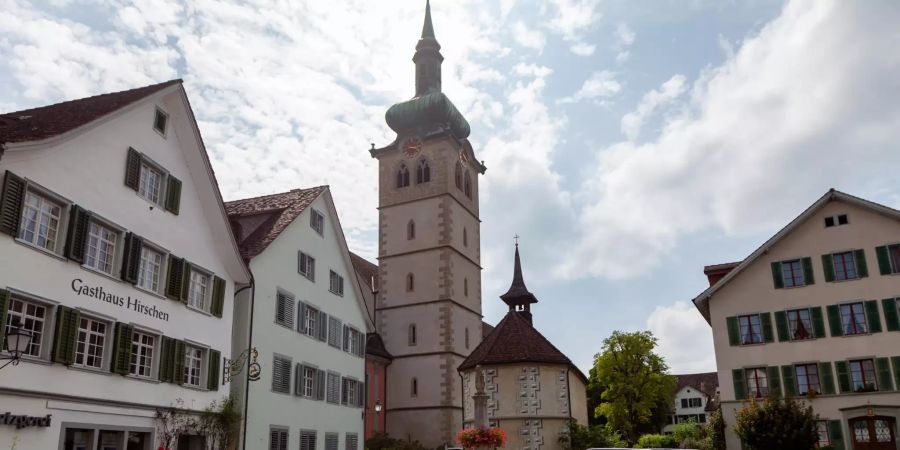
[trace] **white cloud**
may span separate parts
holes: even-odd
[[[521,21],[517,21],[512,28],[512,32],[515,42],[524,47],[534,49],[539,52],[542,51],[546,43],[546,39],[543,32],[527,25]]]
[[[579,56],[588,56],[592,55],[595,51],[596,47],[595,45],[582,42],[576,42],[569,47],[571,52]]]
[[[661,85],[659,89],[647,92],[642,98],[635,110],[624,115],[621,120],[621,131],[632,141],[636,140],[644,123],[657,109],[674,101],[684,93],[686,88],[686,78],[682,75],[678,74],[673,76]]]
[[[603,149],[584,172],[586,180],[578,197],[588,200],[579,217],[580,238],[575,239],[556,275],[566,277],[597,275],[618,278],[633,276],[651,269],[686,235],[697,233],[748,233],[779,228],[833,186],[864,196],[894,188],[896,167],[900,167],[900,100],[897,74],[900,69],[900,55],[893,46],[900,40],[900,8],[867,2],[824,1],[811,3],[795,1],[786,4],[780,16],[746,39],[725,64],[707,70],[693,86],[684,112],[668,119],[657,139],[645,143],[621,142]],[[616,255],[613,259],[595,257],[599,254]]]
[[[592,74],[583,84],[579,90],[570,96],[559,99],[557,103],[573,103],[585,100],[607,99],[615,95],[621,91],[622,87],[621,83],[617,81],[615,73],[607,70],[603,70]]]
[[[551,20],[550,25],[552,29],[562,34],[565,39],[570,40],[575,40],[578,34],[584,30],[594,25],[601,16],[597,9],[600,0],[551,0],[556,12],[555,16]]]
[[[534,64],[517,63],[513,68],[514,73],[520,76],[529,76],[539,78],[543,78],[549,76],[553,71],[549,67],[536,65]]]
[[[627,60],[630,55],[630,47],[634,42],[636,35],[634,31],[624,22],[619,24],[615,30],[613,48],[616,52],[616,60],[621,63]]]
[[[711,328],[690,302],[680,301],[668,306],[657,306],[647,319],[646,326],[659,340],[657,351],[665,358],[672,374],[683,374],[716,371],[716,363]]]

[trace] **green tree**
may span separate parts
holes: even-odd
[[[588,383],[586,387],[587,395],[587,403],[589,415],[588,420],[588,425],[592,426],[597,425],[605,425],[606,421],[602,417],[598,417],[595,413],[598,407],[602,402],[602,396],[604,388],[600,383],[597,373],[596,368],[592,367],[589,372]]]
[[[585,450],[591,448],[624,448],[625,444],[621,439],[618,434],[611,430],[606,426],[600,425],[588,426],[580,425],[573,419],[569,424],[568,432],[560,435],[559,441],[565,450]]]
[[[629,444],[634,444],[643,430],[654,424],[654,414],[661,405],[671,406],[673,399],[673,392],[677,382],[675,377],[667,374],[668,367],[662,358],[654,352],[657,340],[650,331],[630,332],[615,331],[611,336],[603,341],[602,352],[595,357],[595,368],[599,383],[606,388],[602,395],[602,402],[596,409],[596,415],[605,418],[613,429],[618,430]]]
[[[735,431],[747,450],[789,449],[800,450],[807,450],[815,448],[817,441],[816,424],[817,416],[813,413],[812,406],[805,406],[792,398],[783,399],[771,396],[762,402],[752,401],[742,409],[737,412]]]
[[[710,450],[726,450],[726,445],[725,434],[726,424],[720,408],[718,409],[709,416],[709,420],[707,424],[710,444]]]

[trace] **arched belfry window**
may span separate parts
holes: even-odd
[[[467,197],[472,198],[472,195],[471,180],[469,171],[466,171],[464,175],[464,192]]]
[[[410,395],[413,397],[417,397],[418,393],[418,385],[417,378],[413,377],[411,380],[410,391]]]
[[[415,222],[412,220],[410,220],[407,226],[407,240],[411,240],[415,239],[416,231]]]
[[[397,172],[397,177],[396,182],[397,188],[401,188],[409,186],[410,182],[410,178],[409,171],[406,164],[401,164]]]
[[[423,158],[418,161],[416,179],[417,184],[426,183],[430,181],[430,167],[426,159]]]
[[[461,163],[457,162],[455,166],[455,184],[458,190],[463,190],[463,168]]]
[[[413,346],[417,344],[417,329],[415,324],[410,324],[409,327],[409,331],[408,342],[410,346]]]
[[[406,288],[408,292],[413,292],[414,290],[414,275],[411,273],[409,273],[406,278]]]

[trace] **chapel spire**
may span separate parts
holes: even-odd
[[[415,97],[419,97],[431,93],[441,92],[441,64],[444,58],[440,53],[441,46],[436,40],[431,17],[430,0],[426,0],[426,12],[421,37],[416,46],[416,50],[413,60],[416,66],[416,92]]]
[[[508,291],[499,297],[509,306],[509,311],[521,314],[530,322],[532,318],[530,310],[530,304],[539,302],[534,295],[527,290],[522,273],[518,244],[517,242],[515,245],[515,252],[514,271],[512,283]]]

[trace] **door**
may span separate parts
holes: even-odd
[[[896,433],[895,428],[896,424],[895,419],[887,417],[864,417],[850,420],[850,428],[853,434],[853,450],[896,450]]]

